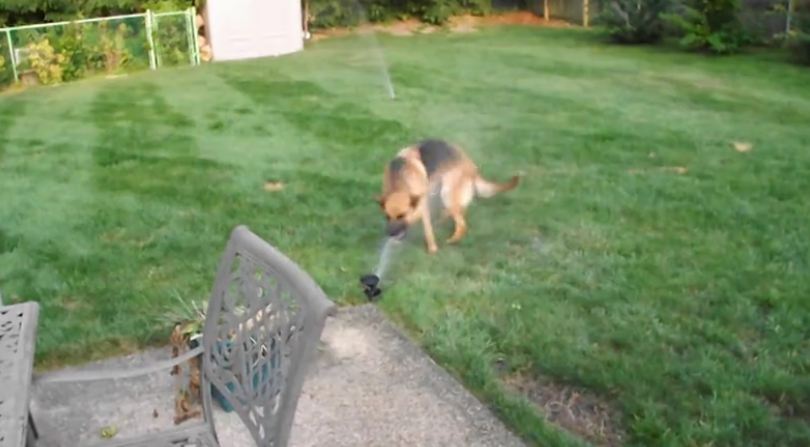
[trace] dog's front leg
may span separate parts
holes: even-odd
[[[424,230],[424,235],[428,253],[432,254],[436,253],[438,249],[433,231],[430,214],[428,203],[427,199],[423,199],[421,205],[421,214]]]

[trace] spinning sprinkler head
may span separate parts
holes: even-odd
[[[366,274],[360,278],[364,293],[369,300],[370,301],[374,301],[378,300],[382,292],[382,290],[378,287],[380,282],[379,276],[372,274]]]

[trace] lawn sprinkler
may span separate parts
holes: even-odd
[[[400,242],[398,239],[390,237],[386,239],[380,252],[380,256],[377,267],[373,273],[364,275],[359,279],[363,287],[363,292],[370,301],[374,301],[378,300],[382,293],[382,291],[379,285],[388,266],[392,247]]]
[[[374,301],[378,299],[382,292],[382,291],[378,286],[380,282],[380,278],[375,274],[366,274],[361,277],[360,281],[363,287],[363,291],[366,296],[370,301]]]

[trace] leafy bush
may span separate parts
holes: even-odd
[[[717,54],[727,54],[737,51],[744,42],[744,34],[739,17],[740,5],[739,0],[687,0],[681,5],[678,13],[665,15],[665,20],[676,27],[682,33],[681,44],[687,48],[697,50],[707,50]]]
[[[480,15],[491,12],[492,0],[333,0],[309,0],[309,15],[308,20],[313,28],[325,28],[339,26],[353,26],[366,21],[376,22],[413,17],[428,23],[437,24],[445,23],[451,16],[465,12]]]
[[[671,0],[611,0],[605,7],[602,13],[597,19],[596,23],[605,27],[611,39],[618,43],[636,44],[641,43],[654,43],[660,40],[664,33],[664,22],[661,15],[668,12],[671,4]]]
[[[139,9],[144,10],[150,10],[155,13],[179,11],[190,7],[193,2],[185,0],[151,0],[142,4]]]
[[[61,36],[57,39],[53,39],[53,43],[54,49],[65,57],[65,62],[63,66],[63,80],[68,81],[78,79],[85,75],[87,68],[87,62],[89,58],[88,51],[85,40],[83,29],[81,25],[74,24],[66,26]]]
[[[108,16],[121,14],[140,13],[150,9],[157,11],[169,9],[174,10],[180,10],[193,6],[200,10],[205,0],[52,0],[0,0],[0,22],[5,26],[9,26],[56,21],[71,20],[81,16],[88,17]]]
[[[95,50],[96,53],[102,56],[103,68],[109,73],[119,72],[129,61],[131,57],[126,45],[126,40],[131,30],[123,23],[119,24],[113,32],[108,31],[108,27],[107,22],[100,22],[99,26],[101,34],[99,45]]]
[[[460,2],[453,0],[432,0],[434,1],[414,2],[414,15],[424,22],[436,25],[445,23],[454,15],[462,11]]]
[[[154,32],[153,38],[160,63],[160,66],[175,66],[189,63],[189,52],[188,33],[184,16],[161,17],[159,24]]]
[[[59,83],[63,81],[63,68],[66,60],[65,56],[55,51],[48,38],[44,38],[38,41],[30,43],[26,46],[27,52],[27,63],[36,74],[40,83],[47,85]]]
[[[5,60],[4,56],[0,53],[0,86],[3,86],[11,81],[11,75],[9,75],[8,71],[5,65]]]

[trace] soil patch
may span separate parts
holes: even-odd
[[[535,378],[525,374],[515,374],[503,377],[503,383],[510,389],[525,396],[532,403],[545,415],[546,420],[598,446],[614,447],[622,445],[626,437],[619,424],[619,413],[607,402],[587,390],[560,384],[546,378]]]

